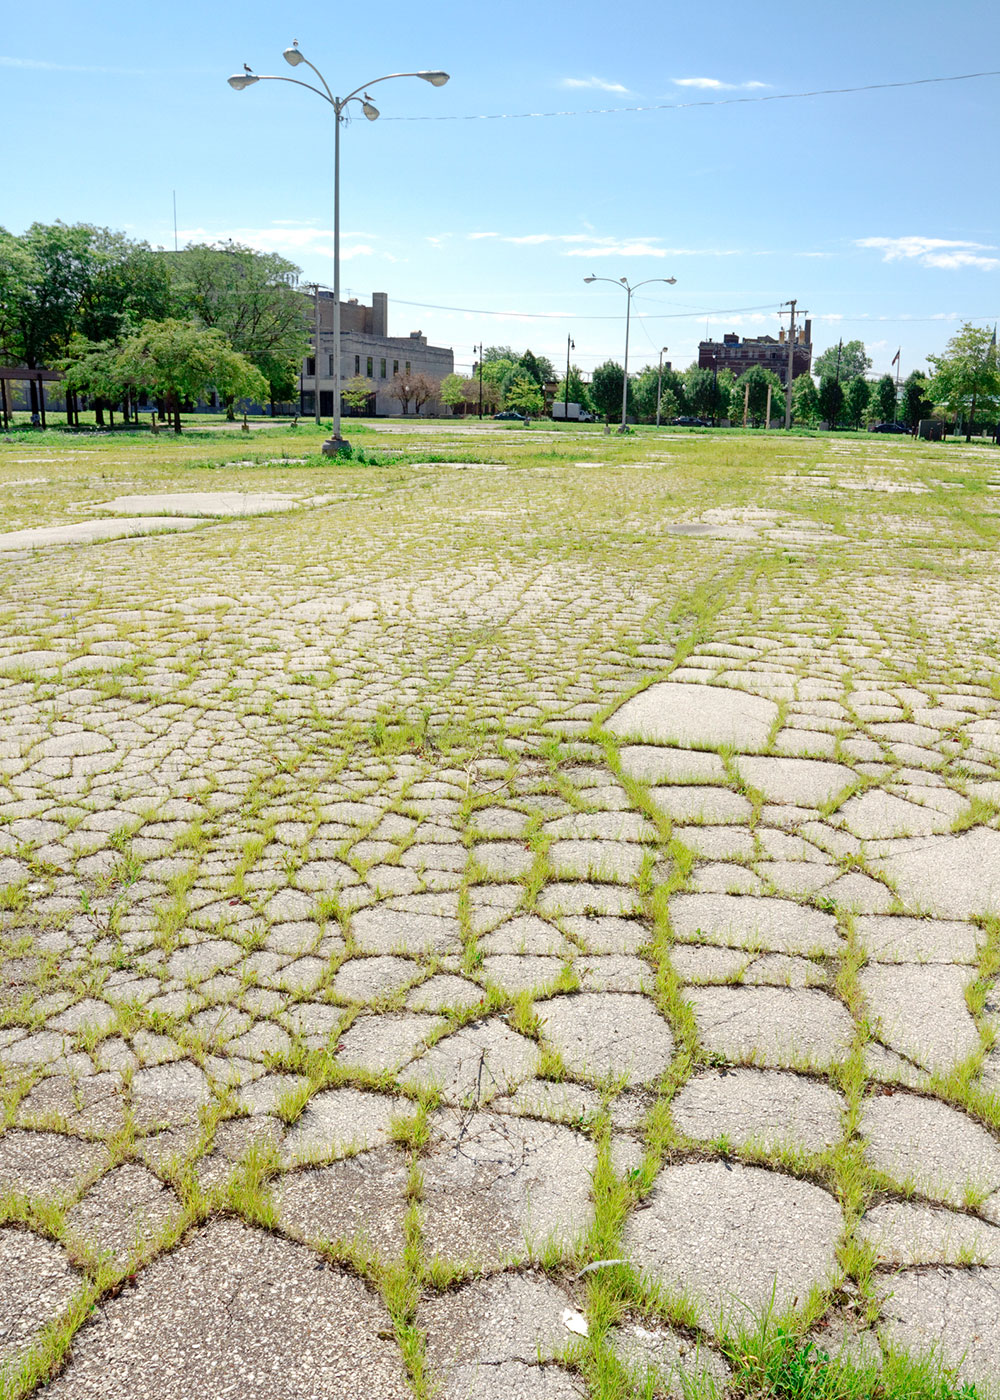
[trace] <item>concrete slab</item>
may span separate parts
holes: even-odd
[[[742,752],[752,752],[763,747],[778,716],[778,707],[772,700],[725,687],[665,682],[653,685],[627,702],[607,722],[606,726],[612,733],[646,742],[672,744],[685,748],[717,748],[726,744]]]
[[[188,530],[193,529],[204,523],[200,520],[183,518],[174,514],[123,519],[105,519],[42,527],[34,527],[0,534],[0,552],[12,552],[60,545],[83,544],[139,536]]]
[[[734,1163],[704,1162],[668,1167],[659,1176],[647,1207],[630,1218],[624,1230],[624,1245],[636,1265],[667,1286],[688,1290],[697,1301],[702,1324],[716,1332],[727,1321],[750,1324],[769,1304],[779,1311],[797,1299],[804,1300],[813,1284],[826,1284],[837,1275],[836,1250],[843,1224],[837,1202],[819,1187],[779,1174]]]

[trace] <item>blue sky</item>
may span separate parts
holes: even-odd
[[[332,113],[318,98],[291,86],[265,83],[235,94],[224,81],[246,61],[258,72],[291,73],[280,53],[294,37],[339,94],[388,71],[443,67],[453,76],[444,89],[405,79],[377,88],[380,121],[355,120],[342,134],[343,287],[366,301],[373,289],[389,292],[391,335],[419,328],[469,368],[477,341],[528,346],[564,363],[568,333],[583,369],[622,352],[624,292],[583,277],[676,278],[635,295],[630,367],[665,356],[683,368],[704,335],[778,333],[777,304],[793,297],[812,315],[815,347],[862,337],[881,372],[901,346],[903,375],[942,347],[965,318],[990,323],[1000,315],[1000,238],[996,154],[1000,78],[783,101],[728,101],[1000,69],[1000,9],[993,3],[836,4],[632,4],[624,10],[598,3],[420,6],[384,0],[375,8],[245,1],[238,9],[176,0],[169,6],[48,0],[44,8],[9,6],[0,40],[0,98],[20,130],[0,197],[0,223],[18,233],[35,220],[91,221],[172,247],[172,190],[176,190],[181,241],[230,237],[287,254],[313,279],[332,281]],[[654,112],[619,109],[713,101]]]

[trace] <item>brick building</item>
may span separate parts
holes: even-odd
[[[371,381],[375,386],[366,411],[383,416],[398,416],[403,412],[400,403],[389,395],[388,388],[395,373],[423,373],[438,381],[454,371],[454,354],[451,348],[430,346],[421,331],[413,331],[406,337],[388,336],[388,298],[385,292],[374,292],[370,307],[354,299],[341,303],[341,383],[358,376]],[[333,413],[333,292],[327,289],[319,288],[320,331],[320,412],[328,418]],[[314,412],[315,361],[311,355],[303,362],[299,410],[307,416]],[[310,291],[302,293],[307,300],[310,335],[315,351],[315,294]],[[424,411],[433,411],[438,405],[429,402]]]
[[[784,386],[787,382],[788,362],[788,333],[782,328],[777,339],[769,335],[742,339],[735,333],[726,334],[721,341],[700,341],[698,364],[699,368],[731,370],[738,376],[755,364],[775,372]],[[810,372],[812,355],[811,332],[811,320],[806,319],[803,326],[797,329],[793,357],[793,379]]]

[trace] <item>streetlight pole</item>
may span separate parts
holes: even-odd
[[[340,271],[340,130],[346,109],[351,102],[358,102],[366,118],[371,121],[378,120],[379,112],[370,99],[367,89],[378,83],[401,77],[418,77],[438,88],[448,82],[450,76],[442,71],[421,71],[383,75],[356,88],[344,98],[335,97],[322,74],[300,51],[297,40],[282,53],[285,59],[293,68],[304,62],[322,83],[322,89],[297,79],[276,75],[257,75],[244,65],[245,73],[232,75],[227,81],[233,89],[239,91],[261,80],[290,82],[314,92],[333,107],[335,118],[334,167],[334,264],[333,319],[334,366],[333,381],[333,429],[331,437],[323,444],[323,453],[335,456],[347,446],[341,434]],[[320,347],[317,333],[315,349],[317,376],[317,414],[318,410],[318,371]]]
[[[625,433],[627,429],[628,352],[629,348],[630,313],[632,294],[642,286],[655,282],[661,282],[672,285],[676,283],[676,278],[651,278],[637,284],[630,284],[625,276],[617,280],[593,275],[583,279],[587,284],[597,281],[605,281],[616,286],[621,286],[627,291],[626,325],[621,422],[618,433]]]
[[[564,386],[564,421],[568,421],[569,384],[570,368],[570,352],[575,346],[575,342],[573,342],[571,335],[567,335],[567,359],[566,374]]]
[[[659,428],[661,421],[662,372],[663,366],[663,354],[666,353],[669,347],[665,346],[661,348],[659,356],[658,381],[657,399],[656,426]]]

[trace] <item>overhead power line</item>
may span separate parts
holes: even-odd
[[[844,95],[960,82],[1000,76],[1000,69],[963,74],[794,92],[674,102],[605,108],[549,111],[542,112],[458,114],[405,116],[382,116],[381,121],[424,122],[518,120],[650,112],[807,99],[831,95]]]
[[[468,308],[415,302],[394,298],[394,304],[440,311],[521,319],[571,319],[575,321],[592,320],[605,320],[622,321],[622,315],[595,315],[581,316],[574,313],[499,311],[477,308]],[[762,311],[775,309],[777,303],[771,302],[757,306],[730,308],[706,308],[686,312],[643,315],[643,319],[665,319],[700,318],[706,315],[731,315],[746,312]]]

